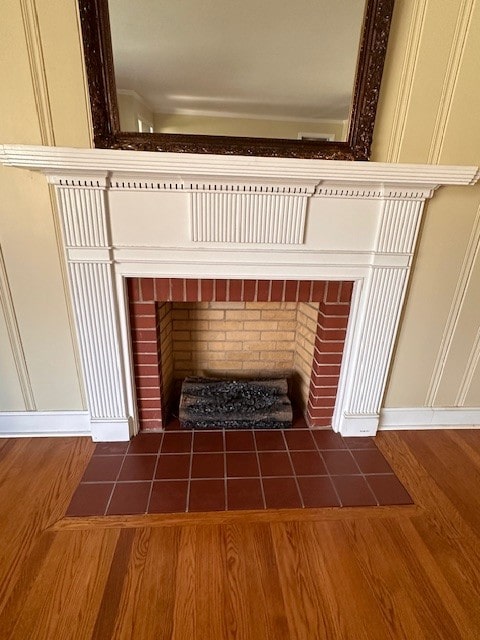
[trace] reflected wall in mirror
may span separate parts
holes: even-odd
[[[137,0],[79,0],[96,147],[110,148],[336,159],[369,159],[377,102],[394,0],[245,0],[240,3],[229,0]]]

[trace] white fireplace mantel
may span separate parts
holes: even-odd
[[[4,145],[0,147],[0,164],[42,172],[55,187],[83,367],[93,440],[126,440],[138,429],[125,286],[126,277],[263,278],[273,279],[354,280],[355,285],[332,427],[344,435],[373,435],[377,430],[382,400],[424,204],[441,185],[473,185],[479,177],[478,167],[414,165],[185,154]]]

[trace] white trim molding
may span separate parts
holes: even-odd
[[[226,177],[238,176],[242,181],[276,179],[280,184],[312,180],[319,185],[328,182],[339,185],[376,186],[384,185],[404,190],[406,194],[423,187],[434,189],[442,185],[474,185],[479,177],[479,167],[473,166],[406,164],[256,157],[214,155],[210,154],[159,153],[102,149],[80,149],[23,145],[0,145],[0,164],[39,171],[47,175],[87,177],[109,174],[135,176],[150,176],[175,178],[181,176],[191,182],[196,177],[214,177],[223,182]]]
[[[343,435],[375,435],[380,419],[380,410],[424,204],[440,185],[473,185],[479,176],[477,167],[413,165],[144,152],[92,149],[65,149],[47,147],[1,146],[0,163],[43,172],[56,191],[90,416],[92,437],[96,440],[126,440],[138,429],[125,282],[126,277],[249,278],[324,280],[351,280],[355,283],[332,426]],[[239,221],[246,236],[229,233],[222,235],[217,213],[227,205],[230,218]],[[194,212],[198,211],[205,228],[198,234]],[[298,209],[299,217],[289,215]]]
[[[88,411],[54,411],[50,412],[38,411],[26,411],[22,412],[0,412],[0,438],[21,437],[51,437],[74,436],[92,436],[92,431],[90,421],[90,416]]]
[[[382,409],[380,419],[379,430],[412,430],[435,429],[457,429],[461,428],[480,429],[480,408],[467,408],[463,407],[441,408],[419,407],[417,408],[388,408]]]

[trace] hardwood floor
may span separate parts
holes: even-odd
[[[94,448],[88,438],[0,440],[0,638],[5,639],[163,639],[208,640],[241,639],[304,640],[471,639],[480,639],[480,431],[384,432],[376,438],[379,446],[414,499],[416,506],[208,514],[184,514],[174,517],[164,516],[63,519],[66,508]]]

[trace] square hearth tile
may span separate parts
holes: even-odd
[[[227,477],[249,477],[251,478],[259,476],[259,470],[256,452],[248,453],[228,452],[226,455],[226,461]]]
[[[377,448],[373,437],[345,437],[344,439],[346,444],[349,449],[375,449]]]
[[[310,508],[337,507],[341,506],[339,499],[334,489],[331,479],[326,476],[321,477],[298,477],[297,479],[305,507]]]
[[[93,456],[104,455],[121,455],[125,454],[130,444],[128,441],[124,442],[105,442],[97,443],[94,451]]]
[[[323,458],[330,474],[334,475],[355,474],[359,474],[360,471],[352,455],[348,450],[343,451],[325,450],[322,453]]]
[[[126,457],[119,476],[118,481],[148,481],[153,479],[157,456],[153,455],[127,455]]]
[[[317,451],[292,451],[290,454],[296,475],[307,475],[311,476],[320,475],[327,475],[327,469],[320,455]]]
[[[268,451],[285,450],[286,446],[282,430],[256,430],[254,433],[256,444],[258,451]]]
[[[284,434],[287,445],[290,450],[315,450],[316,448],[310,429],[293,429],[291,430],[285,430]]]
[[[198,453],[193,455],[191,475],[192,478],[223,478],[225,473],[224,468],[224,453]]]
[[[343,506],[377,506],[377,501],[363,476],[354,476],[345,475],[341,476],[333,476],[332,479]]]
[[[227,481],[227,494],[228,510],[264,509],[264,503],[260,479],[256,478],[251,478],[233,479],[229,478]]]
[[[389,464],[381,452],[377,449],[370,450],[353,450],[352,452],[355,459],[362,472],[366,474],[381,473],[393,473],[393,472]]]
[[[193,452],[221,452],[224,450],[223,431],[208,431],[204,432],[198,430],[193,432]]]
[[[154,481],[150,501],[148,508],[148,513],[181,513],[186,511],[188,490],[188,481],[182,480],[173,481],[169,480],[163,481]]]
[[[340,435],[331,430],[312,430],[312,435],[317,445],[320,450],[339,449],[346,449],[347,445],[345,439]]]
[[[190,489],[188,511],[220,511],[225,510],[226,505],[225,486],[224,480],[216,479],[201,480],[197,479],[190,481]]]
[[[374,493],[380,505],[392,505],[413,504],[413,501],[408,493],[402,484],[395,475],[379,475],[366,476],[367,481]]]
[[[184,432],[170,432],[168,431],[164,433],[161,450],[162,453],[189,453],[191,450],[192,436],[192,432],[188,431]]]
[[[116,484],[106,515],[125,515],[142,514],[146,513],[151,487],[151,482],[125,482]]]
[[[258,453],[260,465],[261,473],[264,476],[292,476],[294,472],[287,452],[264,452],[262,451]]]
[[[139,433],[132,439],[128,450],[128,454],[157,454],[161,446],[163,435],[162,433]]]
[[[124,459],[124,456],[118,455],[112,455],[108,456],[96,456],[92,457],[85,471],[81,481],[84,482],[101,482],[114,481],[116,480]]]
[[[114,484],[115,483],[95,483],[91,484],[80,484],[74,494],[71,502],[65,515],[72,517],[75,516],[89,516],[104,515]]]
[[[225,445],[226,451],[233,451],[246,452],[255,451],[255,443],[252,429],[248,431],[244,430],[225,431]]]
[[[188,479],[190,474],[191,458],[191,454],[159,454],[157,465],[155,475],[156,480],[166,479]]]
[[[302,503],[294,477],[285,477],[283,478],[262,478],[266,504],[266,508],[279,509],[302,508]]]

